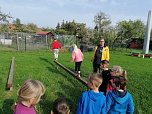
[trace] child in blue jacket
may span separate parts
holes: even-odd
[[[109,91],[109,92],[106,98],[106,102],[107,114],[133,114],[134,110],[134,105],[133,101],[132,96],[127,90],[126,92],[126,85],[127,81],[125,77],[121,76],[117,77],[114,78],[114,83],[116,87],[114,90]]]
[[[83,92],[81,97],[80,98],[77,108],[76,114],[106,114],[106,98],[103,94],[103,92],[99,92],[99,90],[98,89],[102,82],[102,78],[101,74],[95,73],[91,74],[91,75],[89,79],[90,83],[89,81],[88,86],[91,90]]]

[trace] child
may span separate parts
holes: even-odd
[[[123,76],[127,81],[127,72],[126,71],[121,68],[123,67],[117,66],[113,66],[111,70],[111,80],[110,80],[107,88],[107,92],[114,89],[115,88],[115,84],[113,83],[113,79],[117,76]]]
[[[51,111],[51,114],[70,114],[70,107],[68,102],[67,101],[64,97],[59,97],[61,98],[56,99],[54,103],[53,104],[53,111]]]
[[[36,80],[28,80],[23,83],[25,84],[23,84],[18,92],[17,102],[14,109],[14,114],[36,114],[36,111],[34,106],[39,102],[41,97],[45,92],[45,88],[44,86],[40,81]]]
[[[98,91],[100,84],[101,86],[102,81],[102,77],[101,74],[95,73],[94,73],[90,75],[88,86],[91,90],[83,92],[81,97],[80,98],[77,108],[76,114],[105,114],[106,112],[106,99],[104,95],[103,96],[103,92],[99,92],[99,89]]]
[[[52,44],[51,50],[55,51],[54,52],[54,60],[58,60],[58,59],[59,48],[61,48],[60,43],[56,40],[58,39],[54,39],[53,43]]]
[[[78,77],[80,77],[80,70],[81,64],[84,58],[83,54],[79,48],[77,48],[76,44],[73,44],[73,47],[74,49],[72,53],[72,62],[75,62],[75,70],[78,74]]]
[[[107,92],[107,88],[108,82],[109,82],[111,78],[111,73],[110,75],[111,70],[109,70],[108,66],[109,68],[109,61],[105,60],[102,60],[100,66],[100,67],[102,71],[101,73],[103,78],[103,81],[99,88],[99,91],[104,92],[104,94],[105,96]]]
[[[133,114],[134,110],[134,105],[133,100],[131,94],[127,91],[126,90],[126,85],[127,81],[125,77],[121,76],[117,77],[115,77],[114,80],[114,84],[115,82],[116,87],[115,89],[110,91],[107,96],[106,98],[107,106],[107,114]]]

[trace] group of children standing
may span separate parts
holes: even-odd
[[[90,74],[89,78],[88,87],[88,91],[83,92],[79,100],[76,111],[76,114],[133,114],[134,110],[134,105],[133,100],[131,94],[127,91],[126,86],[127,82],[126,71],[125,71],[119,66],[113,66],[111,70],[109,69],[108,68],[108,61],[104,60],[101,64],[102,73],[94,73]],[[41,81],[35,80],[26,80],[19,90],[16,104],[14,106],[14,114],[36,114],[36,110],[35,105],[40,101],[41,97],[45,92],[45,88]],[[54,114],[70,114],[70,108],[69,104],[65,98],[61,97],[61,98],[56,99],[53,105],[52,111],[49,113]]]
[[[133,100],[131,94],[127,91],[126,87],[127,81],[126,71],[125,71],[119,66],[113,66],[111,70],[109,69],[108,68],[109,63],[107,60],[103,60],[101,63],[101,68],[102,72],[100,73],[94,73],[90,76],[88,86],[90,90],[87,91],[82,93],[82,95],[80,98],[77,109],[77,114],[133,114],[134,110],[134,105]]]

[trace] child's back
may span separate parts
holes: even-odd
[[[74,49],[72,53],[72,61],[77,62],[83,61],[84,57],[83,54],[79,48],[77,48],[77,46],[75,44],[73,45]]]
[[[106,95],[107,91],[108,84],[111,78],[110,70],[106,70],[102,71],[102,73],[103,81],[99,88],[99,91],[104,92],[104,95]]]
[[[89,81],[90,79],[89,85],[88,85],[92,90],[87,91],[82,93],[82,97],[81,95],[78,105],[76,114],[77,113],[78,114],[105,114],[106,112],[106,99],[104,95],[103,96],[103,92],[99,92],[99,89],[98,91],[100,84],[101,86],[102,80],[102,76],[99,74],[95,73],[91,75]]]
[[[117,88],[113,90],[110,91],[107,96],[106,99],[107,105],[106,103],[107,107],[107,114],[133,114],[134,110],[134,106],[132,96],[129,92],[127,92],[125,87],[126,85],[126,81],[125,77],[121,77],[123,76],[119,77],[118,77],[114,79],[114,82]]]
[[[79,101],[79,103],[77,109],[77,114],[105,114],[106,106],[106,99],[102,92],[97,93],[91,90],[88,91],[84,92],[83,92],[81,97]]]
[[[133,110],[134,110],[133,106],[133,102],[132,97],[130,93],[126,91],[125,93],[126,94],[122,93],[119,93],[120,96],[119,97],[117,91],[112,90],[112,91],[109,92],[107,96],[107,110],[108,110],[107,114],[119,114],[117,113],[122,114],[127,114],[125,113],[129,114],[133,114]],[[122,94],[124,94],[124,95],[125,96],[121,95]],[[112,106],[112,107],[109,106],[113,105]]]
[[[15,109],[14,114],[27,114],[28,111],[28,114],[36,114],[35,108],[32,106],[33,107],[28,107],[24,105],[21,103],[17,103],[15,107]]]

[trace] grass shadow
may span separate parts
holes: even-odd
[[[72,87],[71,85],[70,87],[68,83],[64,83],[63,80],[59,80],[58,83],[60,85],[62,92],[58,92],[54,94],[58,97],[64,97],[68,100],[70,105],[71,105],[71,110],[74,114],[76,109],[75,108],[77,105],[79,99],[82,93],[82,91],[84,91],[88,89],[80,82],[75,79],[71,79],[75,77],[72,76],[60,67],[54,63],[54,64],[45,58],[39,58],[42,60],[50,64],[50,66],[49,67],[45,67],[51,72],[56,73],[62,76],[67,79],[70,84],[71,82]],[[50,108],[51,108],[53,104],[54,103],[47,100],[46,101],[46,97],[44,97],[44,101],[42,102],[40,102],[40,104],[42,108],[44,113],[47,114],[49,109],[50,112],[51,111]],[[68,67],[67,68],[73,71],[74,70]],[[55,67],[55,65],[58,66],[58,70],[57,67]],[[48,110],[48,106],[50,107]]]
[[[50,67],[46,67],[49,71],[55,73],[59,74],[63,76],[68,80],[74,85],[76,86],[75,83],[74,84],[71,80],[71,77],[68,76],[72,76],[68,73],[66,74],[65,72],[67,71],[63,72],[64,70],[54,63],[53,65],[53,63],[49,61],[45,58],[40,57],[40,59],[50,64],[51,66]],[[63,71],[60,70],[61,68],[62,70]],[[73,76],[73,78],[74,78],[74,77]]]
[[[74,85],[73,86],[69,86],[69,84],[64,83],[61,81],[57,82],[59,83],[61,88],[62,88],[63,92],[63,93],[58,92],[58,93],[55,94],[59,97],[64,96],[65,96],[69,102],[71,108],[71,112],[74,114],[75,113],[77,104],[81,95],[83,91],[87,90],[87,88],[81,84],[77,84],[79,83],[73,80],[71,80]]]
[[[13,99],[7,99],[5,100],[4,100],[2,109],[2,113],[0,113],[1,114],[12,114],[13,112],[12,105],[13,107],[14,101]]]
[[[41,97],[41,101],[39,103],[41,108],[43,112],[43,114],[50,114],[51,112],[52,104],[53,104],[50,100],[46,100],[46,93],[45,95]]]
[[[54,62],[53,60],[52,62],[45,58],[40,57],[40,61],[41,60],[49,64],[50,65],[52,66],[48,67],[45,67],[51,72],[58,73],[58,71],[56,70],[58,67]]]
[[[2,114],[2,109],[0,109],[0,114]]]
[[[52,62],[51,63],[48,59],[40,57],[39,56],[40,60],[45,61],[45,62],[50,64],[53,65]]]

